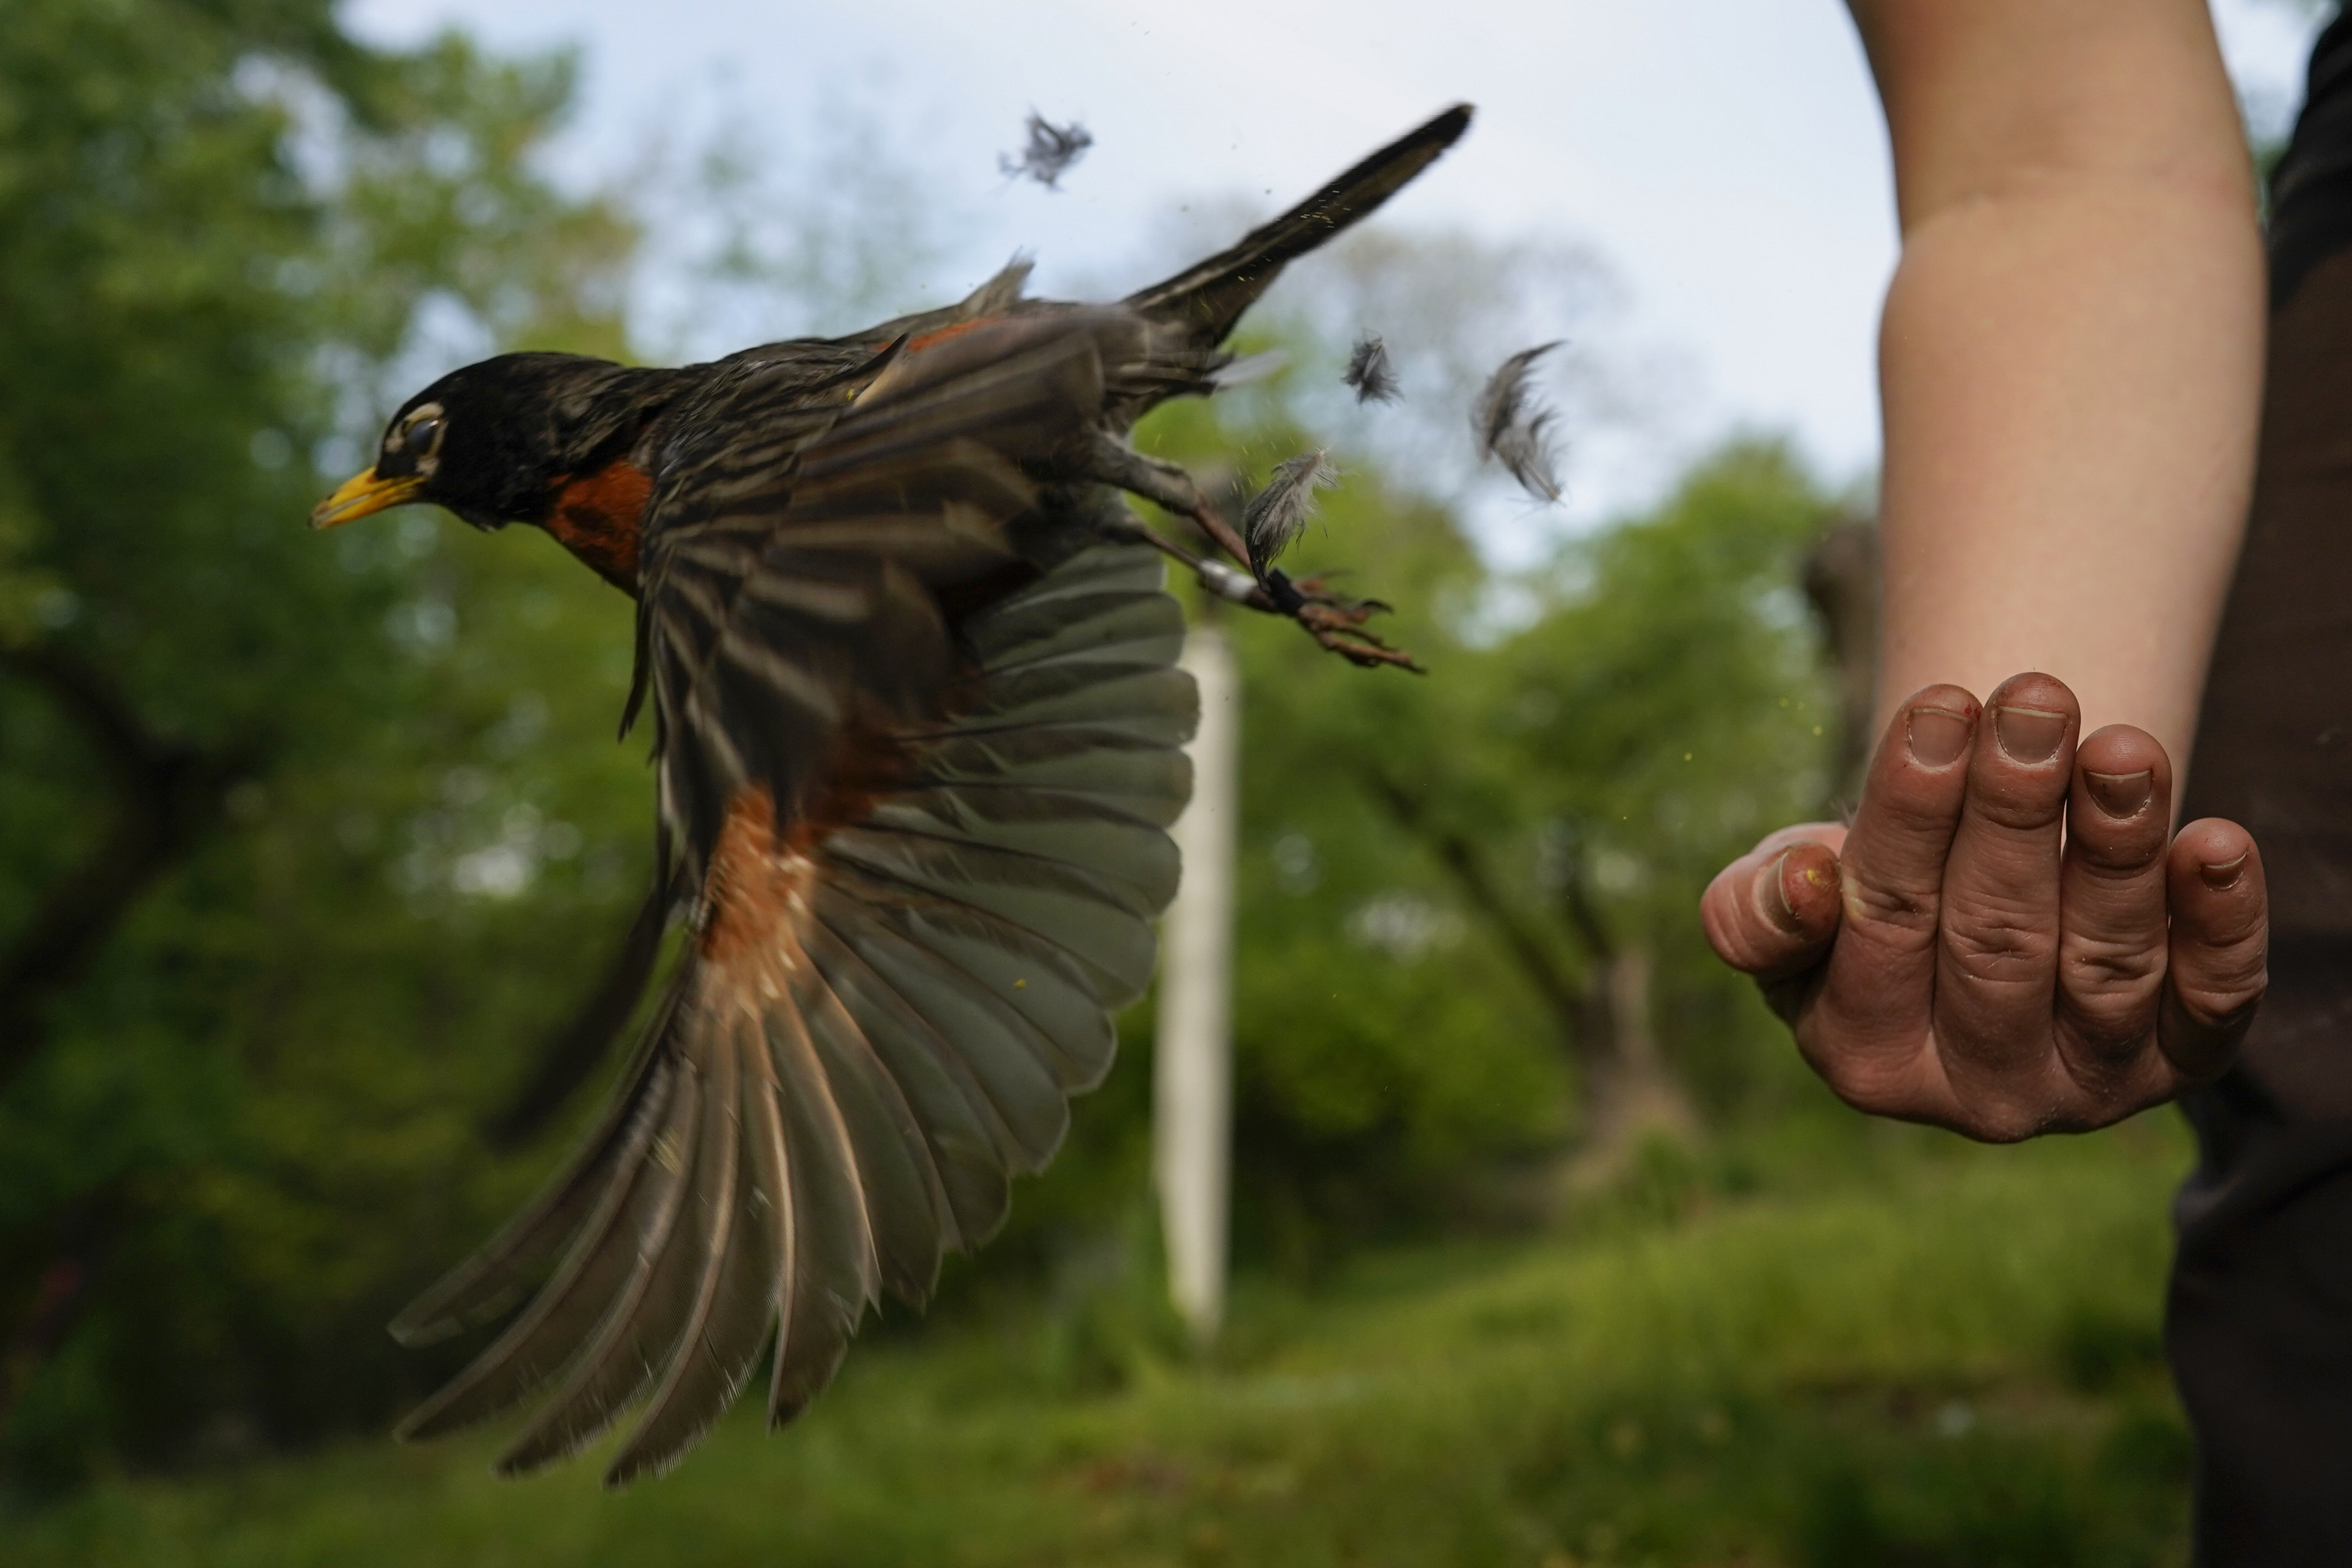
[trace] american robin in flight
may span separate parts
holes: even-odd
[[[1024,300],[1018,265],[960,304],[832,340],[788,340],[682,369],[640,369],[556,353],[510,353],[452,372],[408,401],[388,424],[374,463],[316,509],[322,528],[410,502],[437,503],[479,528],[536,525],[638,602],[636,669],[622,729],[650,705],[657,788],[657,897],[689,934],[604,1121],[542,1194],[392,1325],[404,1343],[427,1342],[493,1317],[538,1286],[492,1345],[403,1424],[404,1436],[436,1435],[536,1396],[539,1409],[499,1464],[519,1473],[572,1454],[644,1404],[605,1479],[615,1486],[675,1462],[731,1404],[773,1339],[771,1424],[790,1420],[824,1387],[880,1290],[921,1303],[946,1250],[977,1244],[1002,1222],[1011,1175],[1039,1170],[1065,1133],[1068,1097],[1101,1081],[1116,1045],[1111,1013],[1144,990],[1154,957],[1150,921],[1175,892],[1179,859],[1164,831],[1187,801],[1196,692],[1176,664],[1184,625],[1157,551],[1177,556],[1227,598],[1297,620],[1325,645],[1366,664],[1404,661],[1361,629],[1366,607],[1328,599],[1258,564],[1181,468],[1136,454],[1126,433],[1163,399],[1213,392],[1232,358],[1220,345],[1284,266],[1370,212],[1460,138],[1472,111],[1457,106],[1387,147],[1227,250],[1113,305]],[[1128,509],[1125,491],[1192,518],[1232,564],[1158,538]]]

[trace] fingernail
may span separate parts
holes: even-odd
[[[2146,769],[2127,774],[2104,773],[2086,769],[2084,775],[2087,790],[2102,811],[2109,817],[2120,820],[2134,817],[2146,805],[2152,792],[2152,770]]]
[[[2002,752],[2016,762],[2032,765],[2046,762],[2057,752],[2070,722],[2067,714],[2021,707],[2001,706],[1994,709],[1996,738]]]
[[[1922,766],[1939,768],[1957,760],[1967,750],[1972,727],[1969,716],[1941,708],[1923,706],[1910,709],[1906,716],[1907,745],[1912,758]]]
[[[2201,865],[2199,872],[2202,879],[2210,888],[2221,890],[2233,886],[2239,880],[2249,859],[2245,852],[2229,862]]]
[[[1767,901],[1767,910],[1776,925],[1785,932],[1792,935],[1801,934],[1801,927],[1789,895],[1787,883],[1792,850],[1783,852],[1772,864],[1770,882],[1771,897]]]

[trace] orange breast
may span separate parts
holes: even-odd
[[[546,525],[547,530],[599,574],[626,591],[635,591],[643,517],[652,489],[649,476],[623,459],[590,473],[561,481]]]

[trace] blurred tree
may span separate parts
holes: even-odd
[[[1881,550],[1875,518],[1848,517],[1823,533],[1804,560],[1803,589],[1823,632],[1829,660],[1835,672],[1840,706],[1836,758],[1832,775],[1838,799],[1845,803],[1858,800],[1863,776],[1876,737],[1872,733],[1880,652]]]
[[[1241,1245],[1307,1266],[1328,1247],[1454,1215],[1513,1159],[1572,1144],[1590,1168],[1612,1169],[1649,1124],[1693,1134],[1700,1115],[1748,1104],[1783,1052],[1747,988],[1708,959],[1691,912],[1708,875],[1765,827],[1821,810],[1837,712],[1798,582],[1808,549],[1842,511],[1779,445],[1742,440],[1701,463],[1656,511],[1563,543],[1548,566],[1519,578],[1486,569],[1447,510],[1391,487],[1375,466],[1358,463],[1299,550],[1301,571],[1339,560],[1360,568],[1353,585],[1396,599],[1393,636],[1431,665],[1427,680],[1373,679],[1328,659],[1287,628],[1239,619],[1246,685],[1242,901],[1236,998]],[[1310,443],[1280,415],[1286,382],[1259,400],[1275,416],[1234,431],[1207,409],[1171,408],[1150,431],[1166,455],[1235,465],[1252,480]]]
[[[20,1482],[68,1472],[100,1446],[152,1454],[182,1442],[202,1413],[243,1411],[219,1433],[297,1431],[350,1398],[285,1349],[346,1333],[376,1362],[374,1325],[295,1322],[385,1281],[336,1234],[359,1213],[338,1181],[383,1179],[381,1215],[407,1206],[422,1124],[386,1112],[463,1089],[434,1081],[451,1062],[413,1050],[437,1000],[538,938],[436,906],[438,855],[489,894],[515,891],[551,854],[625,894],[636,831],[558,822],[562,782],[520,780],[550,799],[492,800],[456,774],[463,758],[535,745],[573,694],[609,695],[627,635],[597,626],[558,640],[469,636],[467,658],[519,653],[470,709],[439,668],[470,596],[552,622],[585,598],[568,579],[531,599],[532,562],[487,591],[434,557],[441,526],[429,517],[348,543],[310,538],[299,522],[323,479],[312,454],[342,466],[373,388],[436,319],[570,347],[615,349],[631,226],[612,203],[558,194],[532,161],[571,97],[568,62],[492,63],[455,39],[406,57],[363,52],[338,32],[327,0],[25,0],[0,31],[0,355],[24,370],[0,389],[0,1324],[16,1325],[0,1357],[1,1458]],[[389,1163],[317,1102],[340,1088],[411,1140]],[[542,906],[531,929],[576,944],[582,929]],[[439,751],[442,772],[382,766]],[[394,1225],[373,1247],[402,1252],[412,1240]],[[529,671],[550,696],[523,703]]]
[[[1531,581],[1532,623],[1497,646],[1496,740],[1475,785],[1496,863],[1526,868],[1517,894],[1566,933],[1586,968],[1582,1061],[1588,1075],[1588,1138],[1604,1149],[1636,1131],[1646,1114],[1680,1115],[1672,1104],[1685,1086],[1720,1108],[1735,1103],[1762,1051],[1751,999],[1706,954],[1692,911],[1713,872],[1769,826],[1819,813],[1827,790],[1837,706],[1823,678],[1816,633],[1796,586],[1809,548],[1842,513],[1781,446],[1738,440],[1697,465],[1655,511],[1570,545]]]

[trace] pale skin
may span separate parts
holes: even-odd
[[[1856,0],[1854,10],[1889,118],[1904,248],[1883,316],[1885,629],[1878,747],[1851,829],[1822,822],[1781,829],[1717,875],[1701,903],[1706,934],[1725,961],[1757,977],[1815,1071],[1857,1108],[2000,1141],[2105,1125],[2219,1073],[2240,1046],[2265,986],[2266,904],[2260,854],[2242,827],[2215,818],[2170,828],[2206,664],[2244,522],[2259,412],[2265,283],[2248,155],[2203,0]]]

